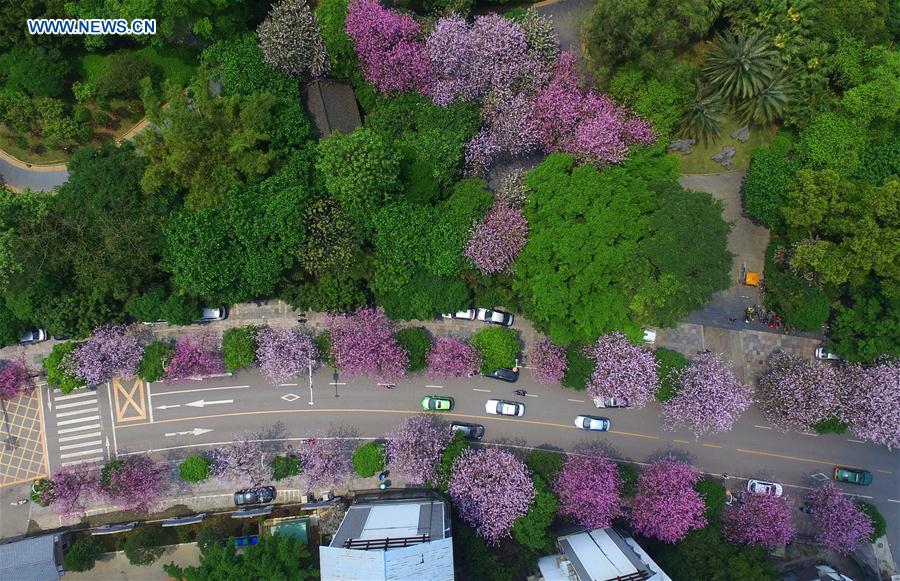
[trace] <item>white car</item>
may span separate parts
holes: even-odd
[[[656,330],[647,328],[649,329],[643,329],[643,341],[647,344],[655,344],[656,340]]]
[[[24,345],[42,342],[48,339],[48,334],[44,329],[36,328],[25,332],[20,338],[19,343]]]
[[[626,408],[630,407],[630,400],[624,397],[620,398],[612,397],[599,397],[594,399],[595,405],[599,408]]]
[[[610,430],[611,422],[608,418],[594,416],[580,415],[575,418],[574,423],[575,427],[579,429],[594,431],[601,431],[605,432]]]
[[[514,315],[506,312],[492,309],[479,308],[477,311],[476,318],[480,321],[487,322],[485,323],[500,325],[506,327],[512,326],[514,319]]]
[[[196,322],[201,323],[223,320],[228,317],[227,307],[223,306],[221,307],[205,307],[201,309],[201,318]]]
[[[836,354],[829,351],[823,346],[820,346],[815,349],[815,358],[821,360],[827,360],[838,361],[842,358]]]
[[[486,401],[485,408],[486,413],[493,415],[516,416],[524,416],[525,412],[525,404],[517,402],[513,402],[504,400],[491,399]]]
[[[449,319],[475,320],[476,316],[476,309],[466,309],[468,310],[458,311],[454,313],[442,313],[442,318]]]
[[[767,494],[779,497],[783,494],[783,489],[781,485],[777,483],[758,480],[749,480],[747,486],[748,492],[755,494]]]

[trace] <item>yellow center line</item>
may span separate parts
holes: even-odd
[[[839,462],[827,461],[806,458],[759,451],[739,448],[735,450],[738,452],[749,454],[773,457],[782,459],[798,461],[830,466],[844,466],[850,468],[857,468],[857,467],[844,464]]]
[[[677,439],[673,439],[673,442],[683,444],[690,444],[690,442],[686,440]]]
[[[722,448],[722,446],[717,444],[713,444],[706,443],[702,444],[703,447],[714,448]]]

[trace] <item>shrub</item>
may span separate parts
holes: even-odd
[[[594,368],[594,363],[584,352],[583,346],[579,344],[573,344],[566,348],[566,355],[568,362],[567,369],[562,381],[562,386],[581,391],[586,389],[587,383],[593,372]]]
[[[330,331],[325,330],[317,335],[314,340],[314,344],[322,361],[330,367],[335,368],[335,362],[331,347],[332,341]]]
[[[461,432],[454,432],[453,438],[443,451],[440,464],[438,468],[438,477],[441,490],[446,493],[451,471],[454,463],[459,456],[466,450],[470,448],[470,443]]]
[[[140,80],[145,77],[149,77],[155,84],[159,82],[161,76],[159,68],[134,52],[125,51],[112,54],[105,58],[103,73],[93,84],[96,96],[108,98],[115,97],[134,98],[139,96],[140,90]]]
[[[125,554],[128,559],[130,564],[140,566],[148,566],[157,560],[162,554],[165,549],[161,546],[163,542],[161,527],[152,526],[141,526],[131,531],[125,541],[123,549]]]
[[[510,329],[491,327],[477,331],[470,339],[470,343],[482,357],[482,364],[481,369],[482,373],[487,374],[492,372],[499,368],[511,368],[515,366],[520,347],[516,332]]]
[[[179,464],[179,471],[182,478],[186,481],[193,483],[200,482],[207,479],[210,475],[211,471],[211,463],[209,459],[201,455],[191,455]]]
[[[224,332],[222,342],[222,353],[226,369],[230,374],[240,369],[251,365],[255,362],[257,347],[256,336],[257,328],[254,326],[243,326],[245,327],[230,328]]]
[[[138,370],[138,377],[147,382],[154,382],[162,380],[165,376],[165,369],[170,361],[174,350],[173,346],[167,342],[159,341],[153,341],[145,347]]]
[[[59,387],[64,394],[68,394],[75,389],[85,387],[86,382],[75,375],[73,357],[73,353],[77,346],[75,342],[66,342],[54,345],[50,354],[44,359],[42,364],[47,373],[47,380],[48,384],[54,387]]]
[[[558,472],[561,470],[566,457],[564,453],[557,452],[546,450],[536,449],[529,452],[525,458],[525,464],[533,473],[538,475],[548,484],[554,482]]]
[[[358,447],[354,453],[352,459],[352,463],[357,474],[362,477],[370,477],[384,469],[385,455],[385,448],[383,444],[377,444],[373,442],[369,442]]]
[[[857,504],[862,511],[868,516],[872,523],[873,531],[869,538],[870,542],[874,543],[877,539],[885,534],[886,530],[886,521],[884,517],[873,504],[862,500],[856,500]]]
[[[36,504],[43,507],[48,507],[52,502],[52,484],[48,478],[41,478],[33,484],[30,494],[31,501]]]
[[[663,348],[657,348],[654,352],[657,362],[657,371],[659,378],[659,388],[656,393],[656,399],[661,402],[666,401],[677,394],[678,383],[675,380],[675,372],[676,372],[688,366],[690,362],[685,356],[678,352]]]
[[[622,485],[622,495],[626,498],[633,498],[637,490],[637,482],[640,475],[640,470],[637,465],[621,463],[618,466],[619,475]]]
[[[793,158],[789,157],[793,144],[786,134],[778,134],[769,146],[760,147],[753,152],[753,156],[742,185],[745,209],[749,215],[775,231],[780,231],[785,227],[781,209],[787,202],[787,194],[799,165]]]
[[[706,506],[706,514],[709,522],[716,522],[725,505],[726,499],[726,490],[724,486],[709,478],[703,478],[694,485],[694,489],[700,494]]]
[[[409,327],[398,330],[394,335],[407,352],[408,356],[407,372],[415,372],[424,370],[426,366],[428,353],[431,347],[432,341],[428,332],[423,327]]]
[[[838,434],[842,434],[847,432],[849,425],[846,423],[835,417],[831,417],[816,423],[811,426],[816,433],[821,434],[833,433]]]
[[[300,459],[293,456],[275,456],[272,461],[273,480],[281,480],[290,477],[299,475],[300,471]]]
[[[96,560],[103,554],[104,549],[101,543],[97,541],[93,536],[78,538],[69,548],[65,555],[63,564],[66,571],[79,572],[89,571],[94,567]]]

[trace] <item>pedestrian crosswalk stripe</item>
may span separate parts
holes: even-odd
[[[71,458],[88,455],[103,451],[101,447],[100,449],[83,450],[85,451],[74,452],[66,454],[62,454],[59,458],[63,459]]]
[[[79,443],[66,445],[64,446],[60,446],[60,451],[65,450],[81,448],[89,446],[94,446],[98,445],[102,446],[102,440],[95,440],[97,441],[85,442]]]
[[[58,434],[64,434],[76,432],[85,430],[94,429],[100,429],[102,425],[98,424],[95,424],[83,426],[78,426],[70,428],[62,429],[58,430]]]
[[[81,406],[93,404],[97,404],[97,399],[91,400],[86,400],[69,403],[57,405],[55,409],[66,409]]]
[[[96,393],[93,391],[85,391],[83,392],[78,392],[60,396],[55,397],[53,401],[66,401],[86,397],[91,396],[96,397]]]
[[[58,439],[60,443],[77,440],[88,438],[101,436],[101,432],[93,432],[63,437]]]
[[[68,425],[72,424],[85,422],[90,421],[99,421],[100,417],[98,415],[88,417],[72,419],[68,420],[60,421],[56,422],[58,426]]]
[[[99,413],[99,407],[95,407],[93,408],[88,408],[70,411],[58,413],[56,415],[57,418],[69,417],[83,414],[88,413]]]

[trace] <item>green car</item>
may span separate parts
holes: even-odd
[[[428,411],[449,411],[453,409],[454,403],[454,398],[438,396],[426,396],[421,401],[422,409]]]
[[[836,467],[833,476],[834,480],[840,482],[845,482],[863,486],[867,486],[871,484],[873,479],[871,472],[865,470],[843,467]]]

